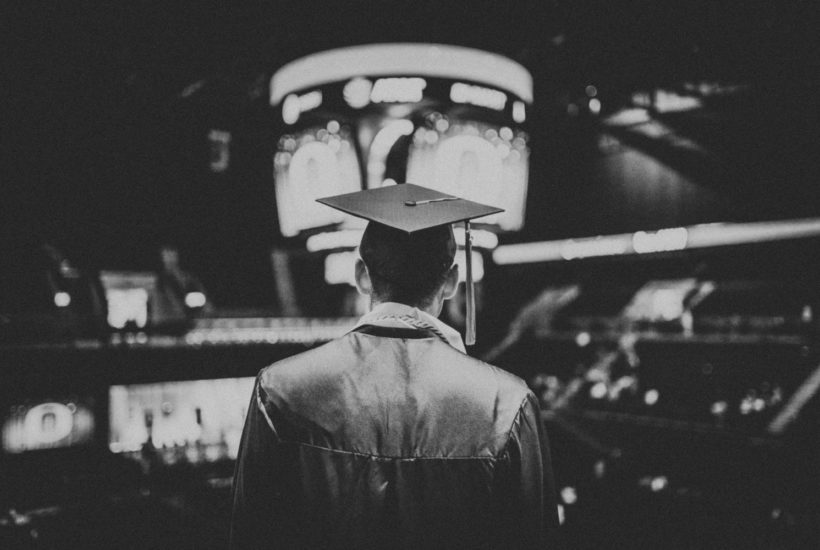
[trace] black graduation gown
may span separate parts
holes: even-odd
[[[521,379],[459,352],[429,332],[365,326],[327,344],[263,368],[257,379],[241,442],[234,480],[231,548],[408,548],[548,548],[558,520],[549,449],[536,398]]]

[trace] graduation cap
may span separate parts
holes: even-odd
[[[318,199],[320,203],[386,227],[404,238],[394,239],[396,255],[403,250],[413,250],[435,241],[433,228],[446,228],[448,232],[451,224],[464,222],[465,232],[467,319],[465,339],[467,345],[475,344],[475,302],[472,275],[472,247],[470,229],[470,220],[504,211],[502,209],[474,202],[410,183],[406,183]],[[408,262],[401,267],[410,271],[412,276],[413,264]],[[450,255],[448,267],[453,262]],[[371,230],[372,222],[366,232]],[[390,281],[390,274],[385,277]]]

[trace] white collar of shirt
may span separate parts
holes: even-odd
[[[454,348],[466,354],[465,347],[459,332],[439,320],[435,317],[414,307],[394,302],[384,302],[375,306],[371,311],[360,318],[355,328],[365,325],[398,328],[421,328],[430,330],[438,335]]]

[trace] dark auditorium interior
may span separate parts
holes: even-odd
[[[538,397],[552,452],[563,548],[571,549],[803,549],[820,547],[820,107],[818,4],[809,0],[739,2],[626,0],[368,1],[148,2],[7,3],[0,19],[5,46],[0,201],[0,549],[227,548],[233,469],[255,374],[266,365],[344,335],[369,306],[351,283],[361,222],[315,203],[319,197],[411,181],[506,209],[475,223],[472,252],[479,337],[467,353],[522,377]],[[465,284],[440,317],[465,332]]]

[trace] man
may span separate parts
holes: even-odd
[[[231,543],[233,548],[470,548],[549,548],[552,529],[558,525],[548,445],[536,399],[521,379],[466,355],[459,333],[436,319],[445,300],[456,294],[459,268],[453,263],[456,247],[451,224],[499,211],[495,209],[408,184],[322,199],[328,205],[370,220],[361,241],[355,275],[358,290],[371,298],[371,310],[349,334],[322,346],[276,363],[259,373],[245,427],[235,474]]]

